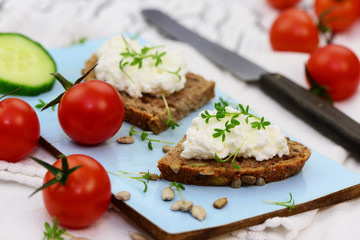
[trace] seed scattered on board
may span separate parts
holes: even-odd
[[[151,180],[155,181],[160,179],[159,175],[155,173],[149,173],[149,180]],[[145,172],[140,172],[138,173],[144,176],[146,176],[144,175],[148,173]]]
[[[180,211],[181,207],[184,205],[184,201],[183,200],[179,200],[175,202],[171,205],[171,210],[176,211]]]
[[[198,205],[194,205],[191,210],[191,213],[193,217],[201,221],[205,219],[206,215],[206,212],[204,208]]]
[[[114,197],[119,200],[125,201],[129,200],[131,196],[130,192],[126,191],[121,191],[117,193],[117,195],[116,193]]]
[[[222,209],[227,203],[228,202],[226,197],[222,198],[220,198],[216,200],[213,204],[214,207],[218,209]]]
[[[170,201],[174,199],[175,195],[175,194],[174,190],[170,187],[169,186],[165,188],[164,188],[161,193],[161,196],[162,200],[166,201]]]
[[[117,139],[117,142],[123,144],[129,144],[134,143],[134,138],[131,136],[123,136],[125,137],[121,137]]]

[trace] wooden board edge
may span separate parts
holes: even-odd
[[[125,201],[118,200],[112,195],[111,202],[115,209],[122,212],[131,220],[142,228],[156,239],[167,240],[179,240],[202,239],[210,238],[244,228],[260,224],[266,221],[267,219],[275,217],[285,217],[324,207],[349,200],[360,196],[360,184],[358,184],[348,188],[329,194],[311,201],[296,205],[290,213],[287,208],[257,216],[228,224],[216,227],[174,234],[169,233],[160,228],[124,202]],[[57,159],[59,155],[65,155],[52,145],[42,137],[40,135],[39,144],[41,146]]]
[[[59,155],[65,155],[62,153],[56,148],[51,144],[44,138],[41,135],[38,142],[38,144],[46,150],[53,156],[56,158],[58,158]]]
[[[287,208],[264,214],[225,225],[193,231],[186,232],[175,234],[171,234],[163,230],[129,206],[124,201],[118,200],[113,196],[111,202],[115,209],[122,212],[156,239],[167,240],[179,240],[202,239],[206,239],[227,233],[244,228],[264,223],[267,219],[275,217],[285,217],[324,207],[349,200],[360,196],[360,184],[358,184],[350,187],[304,203],[296,205],[294,209],[290,212]]]

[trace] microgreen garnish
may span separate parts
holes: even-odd
[[[47,105],[48,104],[43,101],[44,100],[39,99],[39,103],[35,105],[35,108],[40,109],[41,109]],[[51,108],[54,112],[55,109],[55,105],[52,105]]]
[[[226,107],[226,106],[230,106],[229,102],[225,100],[221,97],[219,99],[221,104]]]
[[[234,102],[230,102],[226,100],[221,97],[219,97],[219,100],[222,105],[226,107],[229,106],[233,107],[235,109],[240,110],[238,104],[237,106]]]
[[[212,135],[215,139],[216,138],[221,136],[223,142],[225,141],[226,133],[226,132],[230,133],[231,132],[230,129],[236,127],[234,126],[240,125],[240,122],[235,119],[237,115],[238,116],[240,115],[238,114],[236,115],[234,115],[231,119],[231,123],[228,122],[230,121],[226,121],[225,125],[225,129],[221,129],[217,128],[214,129],[215,133]]]
[[[168,70],[160,67],[160,64],[162,64],[163,56],[165,56],[167,52],[158,50],[157,49],[163,48],[165,46],[163,45],[148,47],[150,46],[144,46],[139,52],[134,49],[122,34],[122,38],[126,46],[125,51],[120,53],[122,57],[119,63],[119,67],[120,69],[132,83],[135,83],[134,79],[126,72],[125,68],[127,65],[132,66],[138,66],[139,70],[142,67],[144,59],[152,59],[154,63],[154,67],[158,68],[160,70],[165,71],[176,76],[181,80],[181,76],[179,74],[181,68],[179,68],[175,71]],[[156,50],[156,51],[153,54],[153,50]]]
[[[290,194],[289,192],[290,196],[290,200],[285,202],[279,202],[264,200],[263,201],[268,203],[284,206],[288,208],[289,208],[289,212],[291,212],[295,207],[295,200],[293,200],[291,192]]]
[[[130,63],[128,62],[126,62],[124,57],[119,63],[119,67],[120,69],[133,84],[136,82],[130,77],[132,76],[128,75],[124,68],[125,68],[126,65]]]
[[[171,74],[173,74],[178,77],[178,80],[181,81],[181,75],[179,73],[181,69],[180,66],[176,71],[172,71],[159,67],[158,68],[158,69],[162,70]]]
[[[58,183],[59,183],[63,186],[65,186],[68,178],[72,172],[73,172],[82,167],[82,165],[77,166],[70,169],[68,164],[67,157],[63,155],[62,155],[58,157],[62,159],[62,168],[57,168],[37,158],[30,156],[30,158],[47,169],[47,170],[55,176],[56,177],[50,180],[39,188],[34,191],[29,197],[33,196],[37,192],[42,190],[53,184]]]
[[[83,239],[85,240],[85,238],[80,238],[76,237],[69,233],[68,233],[66,228],[60,228],[59,225],[59,220],[58,222],[55,215],[53,218],[53,226],[52,226],[47,222],[45,222],[45,229],[44,233],[43,240],[62,240],[66,239],[63,237],[66,236],[70,239],[72,240],[75,239]]]
[[[148,183],[150,179],[150,175],[149,170],[147,173],[143,174],[138,174],[125,171],[121,170],[119,170],[119,173],[107,170],[107,172],[108,172],[115,175],[132,179],[142,182],[144,184],[144,188],[143,192],[146,192],[147,190],[147,183]],[[130,174],[133,175],[135,176],[130,176]]]
[[[87,40],[87,38],[85,37],[81,37],[80,39],[76,40],[73,41],[70,46],[73,46],[79,44],[84,44]]]
[[[148,138],[148,135],[154,132],[148,131],[138,131],[134,130],[134,129],[133,125],[130,129],[129,134],[130,136],[134,136],[132,135],[136,134],[140,135],[141,140],[143,141],[147,140],[148,142],[148,148],[149,150],[153,150],[152,143],[153,142],[163,143],[168,144],[175,144],[172,142],[165,141],[154,139]]]
[[[182,183],[173,182],[169,184],[169,186],[170,188],[175,187],[181,198],[184,203],[187,201],[183,198],[181,191],[181,190],[185,190],[185,188]]]
[[[215,160],[218,162],[226,162],[230,159],[231,159],[231,163],[233,167],[239,170],[241,166],[235,165],[235,160],[238,153],[245,142],[246,140],[246,138],[245,138],[240,145],[233,154],[227,157],[228,158],[221,159],[217,154],[216,152],[215,155]]]
[[[64,228],[59,228],[58,224],[60,223],[57,221],[55,215],[53,218],[53,226],[49,226],[51,225],[47,222],[45,222],[45,228],[43,240],[64,240],[64,238],[62,237],[64,234],[69,235],[65,232],[68,231]]]
[[[270,122],[264,120],[264,117],[260,118],[250,113],[249,112],[249,105],[247,105],[245,109],[240,103],[238,106],[240,110],[240,112],[236,112],[232,113],[231,112],[227,112],[226,107],[227,106],[221,103],[223,102],[218,102],[216,103],[215,104],[215,110],[217,111],[215,115],[211,115],[206,109],[202,114],[201,112],[201,117],[204,119],[206,123],[209,123],[210,119],[214,118],[218,121],[226,117],[231,117],[231,119],[225,122],[225,127],[224,129],[216,128],[214,129],[215,133],[212,135],[215,139],[216,138],[221,136],[223,142],[225,141],[226,133],[230,133],[232,128],[236,127],[236,126],[240,125],[240,122],[235,118],[237,118],[242,114],[246,116],[245,122],[248,124],[249,122],[249,118],[254,118],[260,121],[255,121],[251,122],[251,127],[260,130],[261,128],[265,129],[266,127],[270,125]]]
[[[167,101],[163,93],[162,96],[167,112],[168,116],[168,120],[165,121],[165,124],[167,124],[168,128],[175,129],[177,127],[179,127],[179,124],[176,123],[172,118],[172,117],[169,106],[168,105]]]

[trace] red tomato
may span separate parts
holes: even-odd
[[[360,0],[316,0],[314,5],[315,11],[318,17],[326,11],[331,11],[325,15],[322,21],[323,24],[331,28],[333,32],[343,31],[347,29],[357,20],[360,13]]]
[[[42,190],[43,200],[46,208],[50,216],[55,216],[62,226],[69,228],[82,228],[88,226],[96,221],[105,213],[109,206],[111,198],[111,187],[110,180],[106,171],[96,160],[86,155],[75,154],[67,156],[67,158],[69,169],[81,165],[81,167],[70,174],[64,186],[59,183],[55,183]],[[48,170],[44,178],[44,184],[56,177]],[[55,167],[62,168],[62,160],[58,159],[53,165]]]
[[[21,99],[13,98],[8,98],[0,101],[0,159],[10,162],[16,162],[27,156],[37,145],[40,135],[40,124],[36,113],[30,105]]]
[[[298,3],[301,0],[267,0],[268,3],[273,7],[280,10],[291,7]]]
[[[331,44],[318,49],[312,53],[306,65],[309,72],[314,81],[320,85],[326,86],[330,89],[326,90],[334,101],[346,99],[355,93],[359,84],[360,76],[360,62],[356,55],[350,49],[339,45]]]
[[[318,31],[310,16],[308,15],[306,11],[300,9],[292,8],[293,9],[288,9],[282,12],[274,22],[270,30],[270,40],[272,48],[277,51],[286,51],[305,52],[309,53],[313,51],[317,48],[319,42]]]
[[[114,87],[104,81],[96,80],[91,80],[76,85],[68,90],[63,96],[60,101],[58,109],[58,116],[60,124],[65,133],[77,142],[84,144],[97,144],[105,141],[114,135],[120,128],[123,122],[124,116],[124,106],[120,95]]]

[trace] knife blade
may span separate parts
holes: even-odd
[[[354,156],[356,160],[360,161],[360,125],[346,115],[324,100],[306,90],[280,74],[268,72],[262,68],[239,55],[220,46],[206,39],[192,31],[184,27],[174,20],[160,11],[155,9],[146,9],[141,11],[147,21],[153,24],[163,32],[171,37],[191,45],[208,58],[221,67],[227,70],[239,78],[244,81],[256,82],[263,91],[292,113],[306,122],[319,132],[345,148]]]

